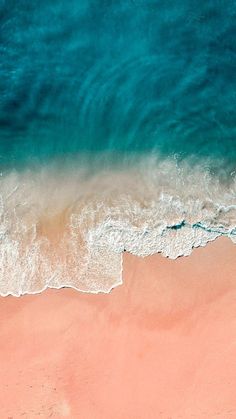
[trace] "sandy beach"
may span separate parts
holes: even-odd
[[[125,253],[123,265],[124,284],[115,289],[109,295],[101,294],[96,295],[80,293],[71,289],[47,290],[40,295],[0,298],[0,419],[62,418],[83,419],[236,419],[236,248],[229,239],[221,238],[203,248],[195,249],[191,256],[170,260],[159,255],[141,258]]]

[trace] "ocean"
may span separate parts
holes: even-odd
[[[41,1],[37,4],[28,0],[0,0],[1,41],[0,88],[0,295],[19,295],[39,292],[48,287],[72,287],[85,292],[108,292],[122,281],[122,252],[127,251],[140,256],[159,253],[171,258],[190,255],[194,247],[204,246],[223,234],[236,243],[236,43],[235,39],[236,1],[211,0],[207,1],[184,0],[180,1],[119,0]]]

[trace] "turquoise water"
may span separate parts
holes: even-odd
[[[28,0],[0,0],[1,37],[0,92],[0,159],[2,165],[26,164],[36,158],[41,162],[53,157],[76,153],[116,152],[122,154],[150,152],[164,157],[174,155],[180,159],[189,156],[199,159],[209,158],[209,165],[222,166],[230,172],[234,168],[236,160],[236,88],[235,84],[236,62],[235,24],[236,2],[232,0],[178,0],[157,1],[143,0],[79,0],[60,1],[42,0],[36,3]]]

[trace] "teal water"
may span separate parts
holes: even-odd
[[[169,0],[165,1],[137,0],[78,0],[60,1],[42,0],[36,3],[28,0],[0,0],[1,41],[0,88],[0,161],[2,165],[16,166],[21,162],[24,166],[34,159],[45,161],[50,158],[67,154],[109,152],[122,154],[150,152],[165,157],[173,155],[182,158],[208,159],[209,165],[221,166],[230,172],[234,169],[236,161],[236,78],[236,43],[235,39],[236,5],[235,0]]]

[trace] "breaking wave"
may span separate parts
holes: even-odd
[[[114,287],[122,283],[122,252],[125,250],[139,256],[147,256],[158,252],[167,257],[174,259],[180,256],[189,256],[193,248],[202,246],[222,235],[227,236],[236,244],[236,179],[234,173],[226,180],[217,175],[213,175],[206,165],[192,164],[190,160],[180,163],[175,159],[160,160],[152,155],[145,156],[114,165],[96,165],[91,161],[83,164],[75,157],[67,163],[58,161],[48,164],[21,170],[12,170],[2,173],[0,180],[0,295],[11,294],[17,296],[27,293],[37,293],[48,287],[72,287],[85,292],[108,292]]]

